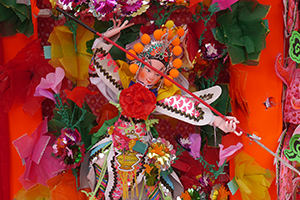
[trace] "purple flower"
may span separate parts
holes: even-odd
[[[137,10],[141,8],[142,4],[143,6],[142,0],[121,0],[119,3],[122,5],[121,10],[122,8],[122,13],[126,15],[128,15],[132,13],[137,11]]]
[[[95,8],[95,10],[101,14],[104,14],[112,12],[117,4],[117,2],[113,0],[94,0],[93,4]]]

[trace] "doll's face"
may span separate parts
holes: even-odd
[[[151,85],[155,85],[159,80],[161,77],[161,75],[157,73],[148,67],[146,66],[140,68],[137,76],[137,80],[138,80],[144,83],[145,86]],[[163,73],[164,73],[165,69],[165,67],[163,63],[159,61],[154,59],[150,59],[148,63],[156,69]]]

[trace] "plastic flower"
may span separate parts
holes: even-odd
[[[47,89],[52,89],[53,92],[57,94],[60,92],[62,81],[65,75],[65,73],[63,69],[59,67],[57,67],[54,73],[50,73],[46,75],[46,78],[41,78],[41,82],[40,83],[36,88],[36,90],[34,96],[42,96],[48,98],[52,100],[56,103],[54,96],[54,94]]]
[[[19,179],[22,184],[27,191],[29,189],[38,183],[46,185],[46,181],[50,178],[56,176],[60,172],[64,170],[64,167],[59,163],[62,161],[51,156],[52,148],[49,143],[51,136],[46,134],[47,132],[47,118],[45,118],[39,125],[35,131],[31,135],[31,137],[26,134],[17,139],[13,143],[17,150],[21,158],[25,163],[25,171],[23,175]]]

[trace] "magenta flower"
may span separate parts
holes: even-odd
[[[230,8],[232,4],[236,3],[238,0],[212,0],[211,6],[212,5],[214,5],[212,4],[218,3],[218,6],[220,10],[224,10],[228,8],[231,10],[231,8]]]
[[[59,67],[57,67],[54,73],[50,73],[46,75],[46,80],[45,78],[41,78],[41,82],[40,83],[36,88],[36,90],[34,96],[39,97],[44,97],[48,98],[52,100],[56,103],[53,92],[57,94],[58,93],[60,92],[62,81],[65,75],[65,73],[63,69]],[[52,89],[52,91],[49,91],[49,89]]]
[[[39,125],[35,131],[31,135],[31,137],[26,134],[15,140],[13,143],[25,165],[25,171],[23,175],[19,179],[23,186],[27,190],[39,183],[47,186],[46,181],[50,178],[54,177],[60,172],[64,170],[64,168],[60,163],[62,161],[51,156],[52,151],[52,147],[49,143],[52,136],[46,134],[48,130],[47,127],[47,118],[45,118]]]
[[[113,0],[94,0],[93,3],[94,6],[96,11],[101,14],[106,14],[112,12],[117,4],[117,2]]]
[[[71,168],[75,168],[80,165],[81,162],[83,161],[84,153],[85,148],[81,141],[81,137],[79,131],[78,133],[77,129],[72,130],[71,128],[65,128],[61,130],[61,135],[57,138],[52,147],[54,156],[63,160],[63,164],[67,169]]]

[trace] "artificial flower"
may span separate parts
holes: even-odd
[[[230,193],[224,186],[223,184],[219,189],[218,191],[218,195],[217,200],[227,200],[229,195],[230,195]]]
[[[94,8],[99,14],[104,15],[108,13],[112,12],[118,3],[114,0],[109,0],[97,1],[98,0],[92,2],[92,3],[94,6]]]
[[[187,200],[191,200],[191,197],[189,193],[187,192],[189,191],[184,191],[186,192],[182,193],[180,197],[182,198],[180,199]]]
[[[154,167],[152,167],[147,164],[144,165],[145,168],[145,172],[149,174],[150,174],[150,173],[153,168]]]
[[[62,161],[51,156],[52,151],[52,147],[49,143],[51,139],[51,135],[47,135],[47,118],[45,118],[39,125],[35,131],[31,135],[31,137],[26,134],[17,139],[13,143],[17,150],[20,156],[24,161],[25,165],[25,171],[23,175],[19,179],[26,191],[38,183],[43,184],[41,185],[46,185],[46,181],[50,178],[57,175],[57,174],[65,169],[60,163]]]
[[[52,100],[56,103],[54,96],[55,95],[51,92],[47,90],[49,89],[53,89],[51,90],[56,94],[58,94],[60,91],[62,83],[62,81],[65,75],[65,73],[63,69],[59,67],[57,67],[54,73],[50,73],[46,75],[46,78],[41,78],[41,82],[40,83],[36,88],[36,90],[34,96],[38,96],[40,97],[42,96],[48,98]]]
[[[219,161],[218,165],[219,167],[222,166],[226,159],[231,156],[236,152],[243,147],[243,144],[239,142],[235,145],[231,145],[231,146],[225,149],[224,150],[224,146],[221,144],[219,144],[220,149],[219,154]]]
[[[65,70],[66,76],[70,80],[80,86],[87,86],[89,82],[88,79],[88,72],[90,61],[93,55],[87,53],[86,42],[94,38],[94,34],[82,26],[78,26],[72,29],[67,26],[61,26],[56,26],[50,35],[48,40],[51,44],[51,60],[48,62],[54,67],[60,67]]]
[[[141,0],[123,0],[125,1],[120,1],[120,3],[122,6],[121,8],[123,13],[126,14],[126,13],[130,14],[136,11],[141,8],[142,4],[143,6],[143,1]]]
[[[256,163],[254,158],[242,151],[242,152],[237,155],[234,159],[235,167],[235,179],[240,189],[241,193],[243,199],[250,199],[263,200],[270,199],[270,195],[269,194],[268,189],[272,183],[273,175],[271,175],[269,171],[262,167],[257,163]]]
[[[191,156],[195,159],[199,158],[200,156],[201,141],[201,137],[200,134],[191,134],[189,135],[189,139],[191,142],[190,149],[192,150],[189,152]]]
[[[51,197],[49,187],[39,184],[37,184],[37,185],[33,187],[28,190],[23,189],[25,188],[20,189],[14,197],[13,199],[16,200],[49,200]]]
[[[82,161],[83,161],[85,148],[81,141],[81,137],[79,132],[75,129],[73,130],[69,128],[66,128],[61,130],[61,135],[57,138],[52,147],[53,149],[53,153],[55,157],[63,159],[63,162],[67,169],[68,168],[75,168],[79,166]]]
[[[82,108],[84,103],[84,99],[87,94],[92,95],[94,95],[98,93],[96,92],[92,92],[88,89],[86,87],[80,86],[75,87],[72,91],[70,91],[66,89],[65,92],[67,94],[67,98],[71,100],[77,104],[80,108]]]
[[[266,20],[263,20],[266,16],[269,10],[270,6],[264,5],[254,1],[238,1],[231,6],[232,10],[217,17],[217,21],[219,25],[216,29],[216,37],[219,42],[226,44],[228,51],[229,55],[231,58],[232,64],[236,64],[241,63],[249,65],[257,65],[259,61],[259,57],[261,52],[266,46],[266,36],[269,32],[268,26]]]
[[[88,200],[88,198],[84,192],[81,191],[83,190],[78,190],[76,186],[77,185],[76,181],[76,177],[73,175],[72,170],[67,170],[67,171],[56,176],[48,180],[47,183],[50,189],[51,195],[51,200],[78,200]]]
[[[42,76],[43,78],[46,74],[54,70],[52,66],[48,64],[47,60],[45,60],[42,52],[41,47],[40,40],[34,40],[26,45],[23,49],[19,51],[15,57],[6,64],[4,66],[0,66],[0,105],[4,105],[4,111],[7,112],[10,110],[13,104],[23,104],[23,109],[27,114],[33,115],[39,108],[44,98],[38,97],[33,96],[36,87],[39,83]]]
[[[147,156],[151,163],[156,164],[154,165],[164,171],[170,168],[176,157],[175,153],[176,153],[173,147],[170,142],[165,140],[166,139],[157,138],[159,139],[152,139],[150,147],[149,147]]]
[[[190,133],[189,138],[182,138],[180,134],[176,136],[175,139],[181,146],[182,147],[195,159],[199,158],[200,156],[201,141],[201,137],[200,134],[191,134]]]
[[[228,8],[231,10],[230,6],[239,0],[212,0],[212,1],[211,5],[212,4],[218,3],[218,6],[219,10],[224,10]]]
[[[153,112],[156,107],[156,98],[154,94],[149,90],[143,86],[139,83],[136,83],[126,89],[123,89],[121,93],[120,94],[119,102],[122,109],[123,109],[122,113],[125,115],[129,117],[146,120],[149,115]]]

